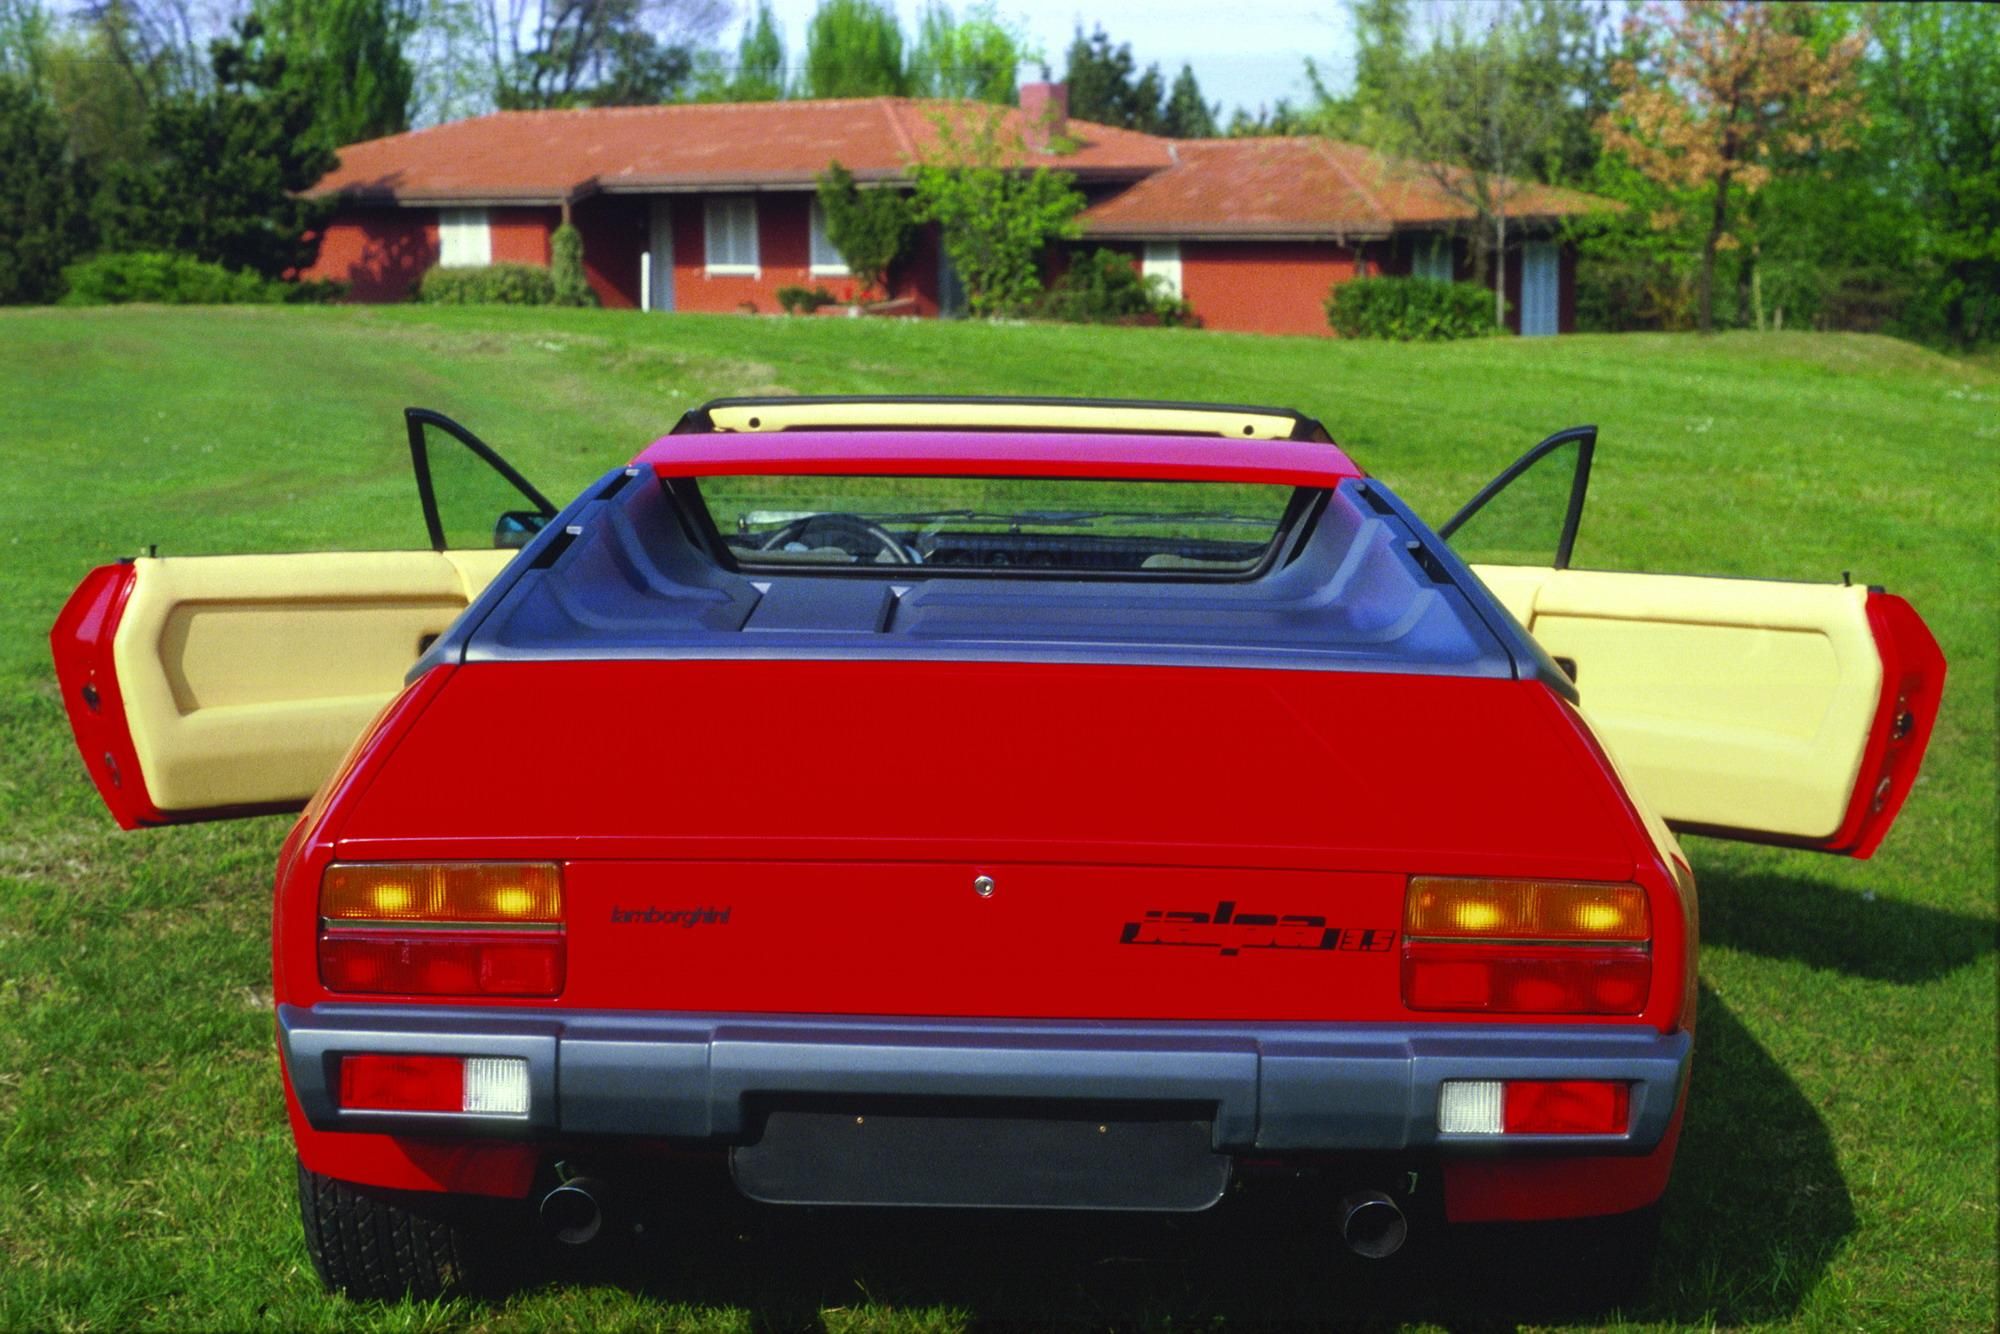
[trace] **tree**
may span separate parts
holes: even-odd
[[[1783,16],[1752,0],[1685,0],[1676,11],[1656,10],[1652,28],[1659,45],[1650,62],[1620,61],[1612,72],[1619,99],[1599,124],[1606,151],[1621,154],[1651,180],[1704,195],[1707,216],[1699,277],[1699,328],[1705,333],[1713,330],[1713,294],[1717,251],[1735,243],[1731,222],[1742,212],[1738,196],[1752,197],[1795,158],[1812,151],[1836,150],[1856,144],[1862,116],[1862,92],[1854,73],[1863,46],[1853,37],[1820,52],[1803,36],[1782,26]]]
[[[1314,117],[1295,107],[1288,99],[1281,98],[1267,107],[1262,105],[1254,112],[1239,106],[1233,112],[1223,133],[1232,138],[1300,135],[1311,132],[1317,123]]]
[[[1431,31],[1426,47],[1408,50],[1407,13],[1399,0],[1370,0],[1353,11],[1363,35],[1353,103],[1327,103],[1326,90],[1310,68],[1330,126],[1351,128],[1357,136],[1427,177],[1433,185],[1471,211],[1476,281],[1493,274],[1495,325],[1504,324],[1506,252],[1510,210],[1547,139],[1554,109],[1534,82],[1524,77],[1524,10],[1519,4],[1494,4],[1478,11],[1473,22],[1461,10]]]
[[[316,232],[330,211],[331,201],[308,199],[302,194],[338,163],[314,127],[316,109],[307,87],[288,77],[286,57],[266,43],[261,22],[254,15],[239,22],[234,39],[213,44],[214,92],[176,94],[154,104],[147,126],[147,161],[140,167],[120,167],[112,182],[105,226],[108,248],[169,250],[271,278],[287,277],[310,265],[319,247]]]
[[[338,146],[399,133],[409,128],[414,72],[404,50],[422,18],[420,0],[263,0],[258,7],[270,44],[286,56],[288,75],[305,87],[315,106],[318,129],[329,145]]]
[[[809,23],[803,75],[805,96],[816,98],[846,98],[903,95],[907,89],[902,32],[894,13],[874,0],[822,0]]]
[[[942,0],[931,0],[921,15],[916,39],[909,56],[907,85],[910,95],[935,98],[977,100],[1008,105],[1017,100],[1017,70],[1027,57],[1020,37],[997,19],[991,3],[974,4],[961,21]]]
[[[1066,75],[1069,114],[1078,119],[1152,133],[1163,133],[1165,89],[1157,64],[1139,73],[1128,43],[1115,46],[1100,24],[1087,39],[1079,26],[1067,51]]]
[[[754,18],[747,20],[739,42],[736,65],[732,75],[724,86],[724,96],[717,100],[740,101],[773,101],[784,97],[786,54],[785,45],[767,0],[760,0]]]
[[[55,17],[41,0],[0,0],[0,79],[11,79],[29,90],[43,87],[46,74],[46,57],[55,33]]]
[[[146,101],[173,94],[206,92],[212,88],[211,62],[204,58],[204,42],[215,30],[198,19],[194,0],[88,0],[75,9],[76,20],[99,36],[110,68],[139,86]]]
[[[1081,234],[1077,218],[1086,203],[1068,175],[1039,167],[1026,171],[1027,152],[1018,135],[1004,132],[1004,115],[997,109],[967,110],[961,114],[936,116],[937,141],[921,155],[915,170],[915,216],[940,225],[942,244],[965,287],[969,312],[978,317],[1020,314],[1043,291],[1040,263],[1051,241]]]
[[[493,0],[477,8],[491,67],[495,102],[502,110],[652,104],[677,97],[693,78],[696,46],[711,40],[728,16],[724,0]]]
[[[1211,138],[1217,135],[1216,115],[1220,104],[1212,106],[1205,101],[1190,65],[1185,64],[1173,85],[1163,112],[1163,133],[1176,138]]]
[[[890,270],[905,254],[914,225],[911,205],[901,191],[889,187],[859,190],[851,174],[836,160],[818,177],[818,197],[825,215],[827,236],[865,290],[888,294]]]
[[[63,127],[47,100],[20,79],[0,74],[0,238],[0,305],[52,301],[62,292],[61,268],[86,250],[91,240],[87,208],[89,190],[80,166],[71,155]]]
[[[2000,10],[1990,6],[1875,5],[1867,12],[1877,55],[1862,72],[1872,120],[1864,147],[1875,194],[1906,205],[1906,224],[1897,230],[1919,289],[1900,323],[1910,333],[1967,346],[2000,338]]]

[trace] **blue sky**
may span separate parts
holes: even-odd
[[[1146,3],[1106,0],[1084,7],[1071,0],[997,0],[996,15],[1025,33],[1060,78],[1065,51],[1077,26],[1102,25],[1114,43],[1129,43],[1140,68],[1157,62],[1170,81],[1184,61],[1191,65],[1209,102],[1222,102],[1224,118],[1234,106],[1259,107],[1286,96],[1298,101],[1305,91],[1303,60],[1312,55],[1342,81],[1351,71],[1351,43],[1344,8],[1337,3],[1309,4],[1277,0],[1150,0]],[[772,0],[773,12],[784,32],[791,60],[802,55],[805,30],[818,0]],[[913,30],[921,6],[918,0],[890,0],[908,30]],[[741,21],[721,35],[725,50],[732,50]],[[962,2],[953,6],[962,15],[968,6]]]

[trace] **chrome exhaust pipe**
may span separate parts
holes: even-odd
[[[1340,1231],[1343,1241],[1354,1254],[1369,1259],[1386,1259],[1401,1249],[1408,1237],[1408,1222],[1402,1211],[1388,1195],[1377,1191],[1361,1191],[1347,1195],[1339,1204]]]
[[[602,1182],[587,1177],[577,1177],[555,1187],[542,1198],[539,1207],[539,1217],[554,1239],[567,1245],[583,1246],[600,1235],[604,1222],[603,1200],[608,1192]]]

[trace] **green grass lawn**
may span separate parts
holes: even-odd
[[[1582,421],[1604,428],[1578,565],[1881,583],[1916,602],[1951,658],[1950,685],[1924,777],[1885,849],[1867,864],[1692,838],[1703,889],[1702,1028],[1691,1105],[1655,1279],[1631,1326],[1785,1325],[1988,1330],[1995,1324],[1995,670],[2000,618],[2000,374],[1883,339],[1857,336],[1585,337],[1412,347],[1174,332],[402,307],[0,311],[0,752],[0,1328],[485,1329],[636,1327],[903,1329],[1033,1323],[1181,1328],[1359,1316],[1380,1324],[1518,1322],[1532,1295],[1464,1281],[1436,1255],[1369,1269],[1342,1256],[1287,1203],[1236,1200],[1192,1222],[778,1217],[702,1197],[686,1230],[578,1261],[505,1302],[361,1307],[326,1297],[308,1268],[296,1219],[268,996],[267,894],[283,818],[133,834],[115,832],[72,753],[44,636],[65,595],[91,565],[153,545],[171,554],[423,545],[398,409],[424,403],[471,424],[560,502],[709,396],[759,392],[1006,392],[1260,401],[1305,409],[1434,521],[1545,432]]]

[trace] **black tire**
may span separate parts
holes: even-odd
[[[310,1172],[300,1163],[297,1168],[300,1209],[307,1251],[325,1287],[359,1300],[427,1299],[479,1290],[499,1271],[496,1260],[505,1238],[486,1202],[446,1196],[365,1188]]]

